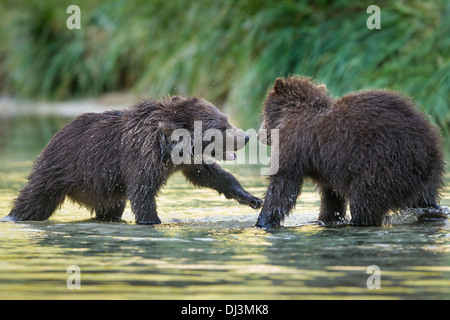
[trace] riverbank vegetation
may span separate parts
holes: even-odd
[[[371,3],[366,1],[223,1],[204,0],[196,1],[133,0],[129,1],[82,1],[78,3],[81,10],[81,30],[69,30],[66,25],[68,1],[50,0],[25,0],[0,2],[0,77],[1,93],[21,97],[56,100],[95,96],[112,91],[131,91],[140,96],[162,96],[170,94],[200,95],[224,107],[239,126],[256,128],[261,118],[260,111],[266,92],[276,77],[297,74],[307,75],[327,84],[332,94],[338,96],[351,91],[369,88],[390,88],[412,96],[419,106],[430,115],[446,137],[450,136],[449,94],[450,90],[450,1],[382,1],[377,3],[381,10],[381,29],[367,29],[366,21],[370,14],[365,11]]]

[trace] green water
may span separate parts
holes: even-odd
[[[135,225],[129,206],[125,209],[124,223],[101,223],[92,219],[88,211],[67,201],[50,220],[42,222],[0,223],[0,299],[346,299],[450,299],[450,220],[418,223],[415,217],[407,214],[393,216],[391,225],[367,228],[345,227],[322,227],[317,222],[319,199],[313,188],[307,185],[298,201],[296,211],[285,222],[285,226],[275,230],[265,231],[254,227],[258,212],[217,195],[215,191],[191,187],[181,175],[173,175],[158,199],[158,209],[162,224],[155,226]],[[66,121],[44,118],[24,118],[20,120],[0,120],[0,217],[8,213],[13,199],[25,182],[34,158],[52,135]],[[230,164],[225,167],[238,177],[242,184],[253,194],[263,196],[267,182],[259,174],[259,169],[248,165],[238,166]],[[367,268],[373,264],[380,268],[379,278],[380,289],[369,289]],[[73,274],[66,271],[74,265],[79,267],[80,288],[69,289]],[[450,206],[450,180],[448,176],[440,205]]]

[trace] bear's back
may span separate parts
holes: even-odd
[[[334,112],[342,113],[346,113],[347,116],[360,115],[366,118],[386,120],[382,118],[394,116],[396,121],[402,118],[413,120],[413,118],[423,118],[410,99],[398,93],[386,90],[366,90],[347,94],[336,100],[333,105]]]
[[[397,93],[384,90],[369,90],[348,94],[335,101],[328,111],[323,113],[317,120],[317,127],[321,130],[315,130],[316,136],[312,151],[319,166],[336,176],[338,172],[344,175],[335,179],[336,181],[343,180],[348,176],[353,176],[348,172],[363,173],[370,177],[378,175],[379,168],[387,168],[399,177],[398,173],[410,172],[404,168],[428,168],[433,163],[442,166],[442,154],[439,136],[436,130],[422,113],[418,111],[410,100]]]
[[[389,140],[402,137],[417,138],[421,138],[421,140],[432,140],[435,138],[434,129],[424,114],[417,110],[415,106],[409,98],[405,97],[398,93],[385,90],[367,90],[348,94],[343,96],[335,101],[331,108],[329,120],[337,122],[347,130],[347,134],[358,136],[369,140],[371,135],[384,136],[385,139]]]

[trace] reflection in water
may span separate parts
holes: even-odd
[[[106,298],[181,299],[267,299],[334,298],[399,298],[450,299],[450,220],[419,223],[411,215],[403,214],[394,217],[392,224],[381,227],[355,228],[345,226],[325,228],[317,223],[319,200],[312,186],[306,186],[298,201],[296,211],[285,222],[285,227],[274,230],[266,231],[253,227],[257,217],[256,211],[219,196],[212,190],[194,188],[187,183],[182,175],[176,175],[171,178],[158,199],[158,208],[163,224],[155,226],[136,225],[129,206],[125,211],[123,223],[104,223],[93,220],[89,212],[68,201],[49,221],[14,223],[8,222],[0,223],[0,299],[65,298],[102,299]],[[47,141],[38,134],[30,134],[30,137],[40,137],[35,148],[15,148],[16,125],[10,127],[10,139],[2,140],[0,162],[0,216],[6,215],[19,188],[23,185],[32,165],[32,160]],[[256,195],[263,195],[266,185],[265,179],[259,176],[259,167],[227,165],[227,169],[238,177],[245,188]],[[369,265],[378,265],[381,271],[381,290],[368,290],[366,283],[368,278],[367,269]],[[80,266],[81,273],[81,289],[69,290],[66,285],[68,277],[67,268],[72,265]],[[450,206],[450,182],[448,178],[442,201],[443,206]]]

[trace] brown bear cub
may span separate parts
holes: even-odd
[[[234,176],[224,170],[214,161],[207,163],[203,160],[174,163],[172,151],[179,141],[173,141],[172,134],[176,129],[185,130],[194,141],[194,122],[200,123],[202,132],[213,129],[222,134],[224,139],[232,135],[235,143],[224,144],[223,156],[219,160],[230,160],[236,156],[233,152],[244,146],[248,140],[248,135],[230,125],[226,116],[213,105],[207,101],[197,98],[172,97],[164,100],[146,100],[127,110],[98,113],[89,113],[79,116],[55,135],[36,160],[27,185],[21,190],[7,219],[12,220],[47,220],[62,203],[66,196],[93,211],[98,219],[109,221],[120,221],[128,198],[137,223],[144,224],[160,224],[156,208],[156,196],[171,174],[180,170],[193,185],[213,188],[226,197],[235,199],[240,203],[256,208],[261,206],[262,200],[249,194],[240,184]],[[200,155],[208,144],[200,141]],[[188,155],[189,160],[194,158],[194,153]],[[238,139],[246,141],[239,144]]]
[[[319,220],[325,223],[331,223],[344,219],[348,202],[350,208],[351,218],[350,224],[358,226],[377,226],[382,224],[384,216],[390,211],[408,208],[427,208],[438,217],[445,217],[438,205],[439,191],[443,186],[444,156],[439,135],[423,114],[418,112],[411,101],[399,94],[385,90],[369,90],[348,94],[336,100],[332,99],[323,84],[319,85],[304,77],[291,77],[286,79],[278,78],[266,98],[263,110],[264,120],[261,130],[279,129],[279,154],[273,155],[278,157],[279,169],[277,173],[269,177],[269,184],[257,223],[261,227],[277,227],[294,207],[303,182],[307,178],[317,184],[321,197]],[[270,136],[265,141],[271,143]]]

